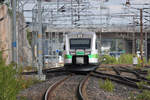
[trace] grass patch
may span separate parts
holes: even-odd
[[[144,90],[140,93],[134,93],[130,92],[130,95],[129,100],[150,100],[150,91],[146,90]]]
[[[150,71],[149,69],[146,77],[146,79],[150,80]]]
[[[141,92],[138,96],[137,94],[136,100],[150,100],[150,91],[146,90],[143,90],[142,93]]]
[[[136,83],[139,89],[143,89],[143,85],[148,85],[147,82],[141,81],[142,82],[138,82]]]
[[[100,62],[103,64],[116,64],[117,62],[116,58],[112,56],[108,55],[103,55],[105,56],[100,57]]]
[[[118,59],[118,64],[133,64],[133,55],[131,54],[122,54]]]
[[[147,64],[150,65],[150,59],[149,59]]]
[[[16,97],[19,92],[19,91],[21,88],[21,86],[17,78],[18,75],[15,69],[14,64],[6,65],[5,62],[2,57],[2,53],[0,50],[0,100],[16,100]]]
[[[100,89],[101,88],[105,90],[105,91],[112,92],[114,90],[114,86],[112,82],[108,79],[106,79],[103,83],[101,79],[99,82]]]
[[[130,95],[129,100],[136,100],[136,97],[134,93],[133,92],[129,92]]]
[[[37,80],[38,79],[30,79],[26,80],[22,77],[21,72],[22,70],[19,69],[17,72],[16,67],[17,65],[13,64],[15,63],[12,63],[8,65],[5,64],[5,62],[2,57],[2,53],[0,50],[0,100],[17,100],[17,95],[21,89],[23,89],[27,88],[32,85],[41,81]]]
[[[101,63],[102,64],[133,64],[133,56],[136,56],[132,54],[122,54],[117,60],[114,56],[106,55],[100,57],[99,60]],[[141,69],[142,67],[141,66],[142,60],[138,57],[137,56],[138,60],[138,64],[136,65],[136,69]],[[146,64],[150,65],[150,59],[147,64],[146,62],[146,60],[144,57],[143,60],[144,66]]]
[[[135,97],[132,93],[130,100],[150,100],[150,91],[146,90],[143,89],[143,85],[148,85],[148,83],[143,81],[142,82],[138,82],[137,84],[139,88],[140,90],[141,88],[141,93],[138,93]]]

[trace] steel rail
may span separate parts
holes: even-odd
[[[121,76],[121,73],[122,72],[126,72],[130,73],[130,72],[126,70],[122,70],[114,67],[111,68],[116,72],[117,75]],[[136,82],[140,82],[142,80],[138,79],[131,78],[124,76],[121,77],[123,77],[128,80]]]
[[[113,75],[114,78],[115,77],[120,77],[120,76],[126,80],[129,81],[127,80],[135,82],[140,82],[144,81],[148,83],[149,84],[150,84],[150,80],[149,80],[146,78],[140,75],[141,74],[147,74],[147,71],[134,70],[129,68],[124,67],[120,67],[116,68],[115,67],[111,67],[116,73],[118,75]],[[123,76],[121,76],[121,72],[125,72],[134,74],[137,78],[137,79],[127,77]],[[112,76],[112,75],[108,74],[111,76]],[[103,74],[104,74],[104,73],[103,72]]]
[[[119,67],[122,69],[126,70],[126,71],[134,74],[135,76],[136,74],[136,77],[144,81],[148,81],[146,82],[150,83],[150,80],[149,80],[146,78],[142,76],[137,72],[131,69],[123,67]]]
[[[87,100],[87,99],[84,95],[83,93],[84,91],[85,86],[89,78],[91,73],[89,73],[80,83],[78,87],[78,99],[81,100]]]
[[[119,70],[117,68],[113,67],[111,68],[117,73],[115,74],[120,75],[121,74]]]
[[[137,84],[137,82],[141,82],[141,80],[131,78],[127,77],[124,77],[119,75],[115,75],[103,73],[97,71],[93,71],[95,72],[91,74],[91,76],[98,77],[104,79],[108,79],[122,84],[136,88],[140,88],[139,87]],[[145,85],[141,85],[141,86],[143,89],[147,89],[150,90],[150,86]]]
[[[98,74],[94,73],[92,73],[91,76],[104,79],[108,79],[112,81],[114,81],[118,83],[122,84],[136,88],[138,88],[138,86],[132,83],[122,80],[108,76]]]
[[[121,80],[132,83],[135,81],[130,81],[134,79],[130,78],[127,79],[127,77],[122,77],[124,76],[110,74],[104,73],[98,71],[94,71],[94,73],[107,76],[109,77],[116,78],[120,80]]]
[[[68,75],[68,76],[61,80],[56,82],[48,88],[45,94],[45,99],[43,100],[51,100],[51,96],[54,90],[65,81],[71,77],[73,75]]]

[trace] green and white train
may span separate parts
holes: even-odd
[[[98,65],[99,63],[99,59],[98,61],[99,57],[98,53],[97,44],[96,33],[92,32],[72,32],[74,33],[67,34],[65,37],[64,55],[64,64],[65,66],[72,65]]]

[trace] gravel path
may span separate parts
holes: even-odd
[[[24,97],[28,99],[26,100],[42,100],[43,98],[43,96],[48,87],[54,83],[55,82],[62,79],[63,78],[67,76],[65,75],[61,75],[63,76],[52,77],[44,82],[36,84],[22,91],[21,90],[18,96],[18,100],[20,100],[20,97]]]
[[[136,90],[138,89],[133,88],[120,84],[114,83],[116,82],[111,82],[113,83],[115,88],[114,88],[113,92],[108,92],[103,89],[100,88],[99,81],[102,80],[100,81],[104,82],[104,80],[96,78],[92,77],[94,78],[90,78],[89,82],[88,80],[87,90],[88,100],[127,100],[129,99],[131,95],[130,96],[131,91],[132,93],[139,90]]]

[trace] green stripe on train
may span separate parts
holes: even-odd
[[[72,55],[65,55],[65,59],[72,59]]]
[[[77,54],[75,55],[84,55],[84,51],[79,51],[75,53]]]
[[[88,55],[90,59],[91,58],[99,58],[99,55],[97,54],[91,54],[93,55]]]
[[[97,54],[91,54],[93,55],[88,55],[89,58],[99,58],[99,55]],[[65,55],[65,59],[72,59],[72,55]],[[81,54],[80,53],[80,55],[81,55]]]

